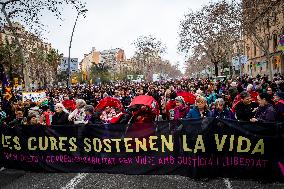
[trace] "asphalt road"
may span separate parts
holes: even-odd
[[[5,169],[0,172],[0,189],[24,189],[26,188],[31,189],[58,188],[62,189],[81,188],[94,188],[103,189],[116,188],[129,189],[127,188],[136,189],[144,188],[151,189],[167,189],[198,188],[225,188],[229,189],[233,188],[236,189],[253,188],[257,189],[261,188],[278,189],[284,189],[284,183],[263,183],[258,181],[230,179],[225,178],[211,179],[205,179],[197,180],[180,176],[167,176],[169,175],[161,176],[129,175],[123,175],[119,174],[115,175],[111,174],[81,173],[71,173],[67,174],[57,173],[31,173],[17,170]]]

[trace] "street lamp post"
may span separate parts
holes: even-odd
[[[69,89],[71,89],[71,73],[70,62],[70,58],[71,48],[73,36],[74,32],[77,22],[78,19],[80,14],[84,13],[88,10],[86,8],[85,10],[79,11],[78,12],[73,28],[70,41],[69,45],[68,60],[68,70],[67,87]]]

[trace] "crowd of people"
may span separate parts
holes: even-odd
[[[2,94],[0,110],[0,124],[12,127],[18,125],[43,125],[48,126],[57,125],[80,124],[102,124],[117,123],[124,124],[137,122],[142,123],[165,120],[194,119],[209,117],[221,118],[252,122],[279,122],[284,121],[284,77],[281,75],[274,75],[273,79],[269,80],[267,76],[258,76],[254,78],[247,76],[235,78],[228,78],[223,80],[201,79],[193,79],[195,78],[156,82],[143,82],[139,83],[123,82],[119,81],[114,83],[109,83],[101,85],[80,85],[72,86],[72,89],[60,88],[45,89],[46,97],[36,102],[29,100],[23,101],[21,92],[13,92],[12,98],[7,99],[6,94]],[[130,105],[134,98],[142,95],[152,96],[157,104],[158,111],[153,111],[153,107],[143,104]],[[107,103],[103,107],[101,102],[105,99]],[[112,101],[116,103],[108,103]]]

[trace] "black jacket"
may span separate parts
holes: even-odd
[[[69,123],[68,118],[69,114],[65,112],[60,112],[62,113],[55,113],[52,117],[52,125],[63,125],[70,124],[70,121]]]
[[[271,104],[269,104],[263,107],[259,107],[256,113],[255,118],[258,119],[259,122],[275,122],[277,117],[277,114],[274,108]]]
[[[249,120],[255,116],[255,112],[253,112],[254,109],[258,107],[258,105],[254,102],[252,102],[248,105],[246,105],[242,102],[240,102],[236,105],[235,110],[237,119],[241,121],[251,121]]]

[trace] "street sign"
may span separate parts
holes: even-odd
[[[78,58],[70,58],[70,69],[71,73],[76,72],[78,71],[79,67]],[[61,60],[61,62],[59,66],[59,70],[60,72],[65,71],[69,70],[68,69],[68,57],[63,57]]]

